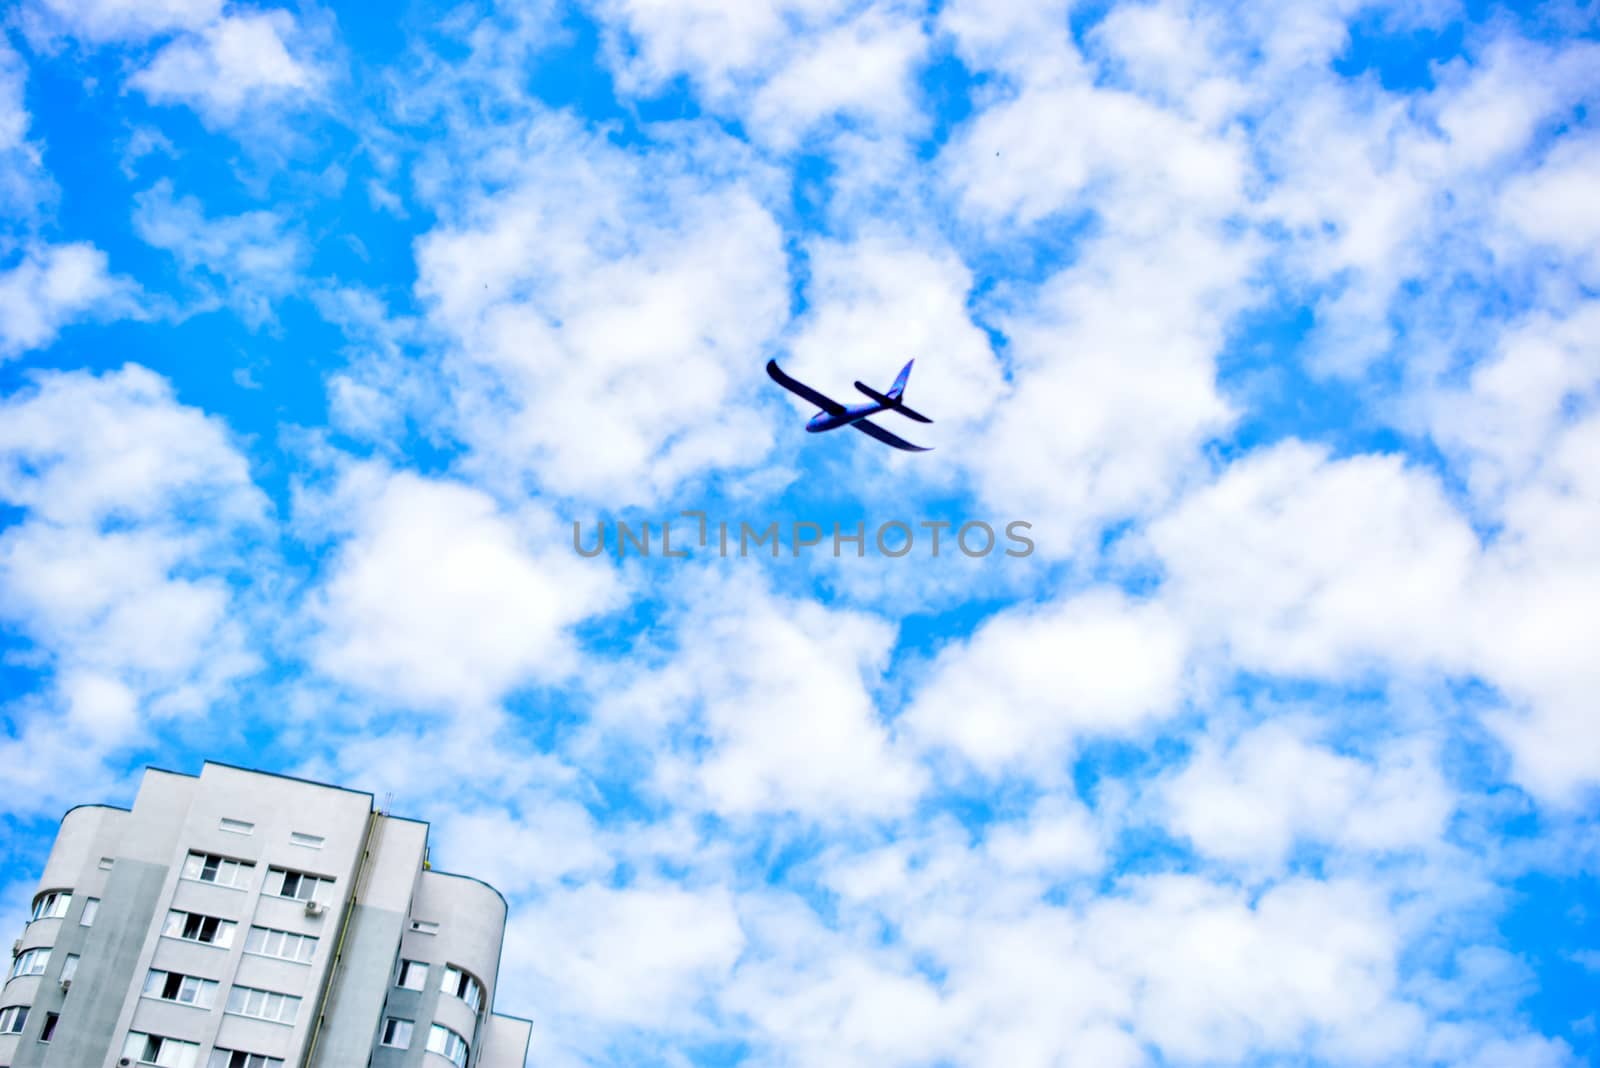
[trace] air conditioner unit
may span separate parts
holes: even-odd
[[[325,907],[319,903],[313,900],[308,900],[305,904],[305,913],[309,916],[319,916],[325,911]]]
[[[72,983],[72,979],[68,978],[64,978],[59,981],[60,989],[64,992],[70,990]]]

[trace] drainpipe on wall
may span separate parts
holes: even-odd
[[[304,1058],[300,1061],[301,1068],[309,1068],[313,1063],[329,1000],[342,966],[343,951],[353,912],[360,899],[369,869],[370,849],[374,831],[383,814],[375,810],[370,813],[362,844],[361,855],[355,875],[351,895],[342,915],[333,958],[318,998],[315,1022]]]

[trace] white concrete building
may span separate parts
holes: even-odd
[[[377,812],[370,794],[208,762],[198,777],[147,768],[132,810],[100,805],[81,806],[65,814],[0,993],[0,1068],[111,1068],[140,1065],[168,1068],[449,1068],[523,1068],[530,1032],[528,1021],[491,1012],[507,911],[502,895],[479,880],[429,869],[426,824]]]

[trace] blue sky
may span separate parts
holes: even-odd
[[[435,863],[489,878],[513,903],[497,1008],[535,1019],[531,1064],[974,1065],[1384,1064],[1538,1068],[1600,1061],[1600,855],[1596,835],[1600,454],[1600,19],[1593,5],[1315,2],[1242,13],[1230,5],[797,0],[276,7],[205,0],[21,0],[0,22],[0,641],[6,915],[17,925],[61,811],[80,801],[127,802],[146,764],[194,772],[206,757],[350,784],[432,823]],[[689,509],[726,523],[866,525],[867,553],[687,558],[579,557],[572,524],[675,522]],[[765,378],[770,359],[841,399],[917,360],[906,397],[936,423],[892,427],[935,451],[906,457],[854,433],[805,434],[806,411]],[[1030,557],[931,555],[922,522],[1030,523]],[[920,532],[905,558],[878,555],[870,532],[897,520]]]

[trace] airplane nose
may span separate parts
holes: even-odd
[[[821,422],[826,418],[826,413],[819,413],[806,422],[805,429],[809,432],[816,432],[821,429]]]

